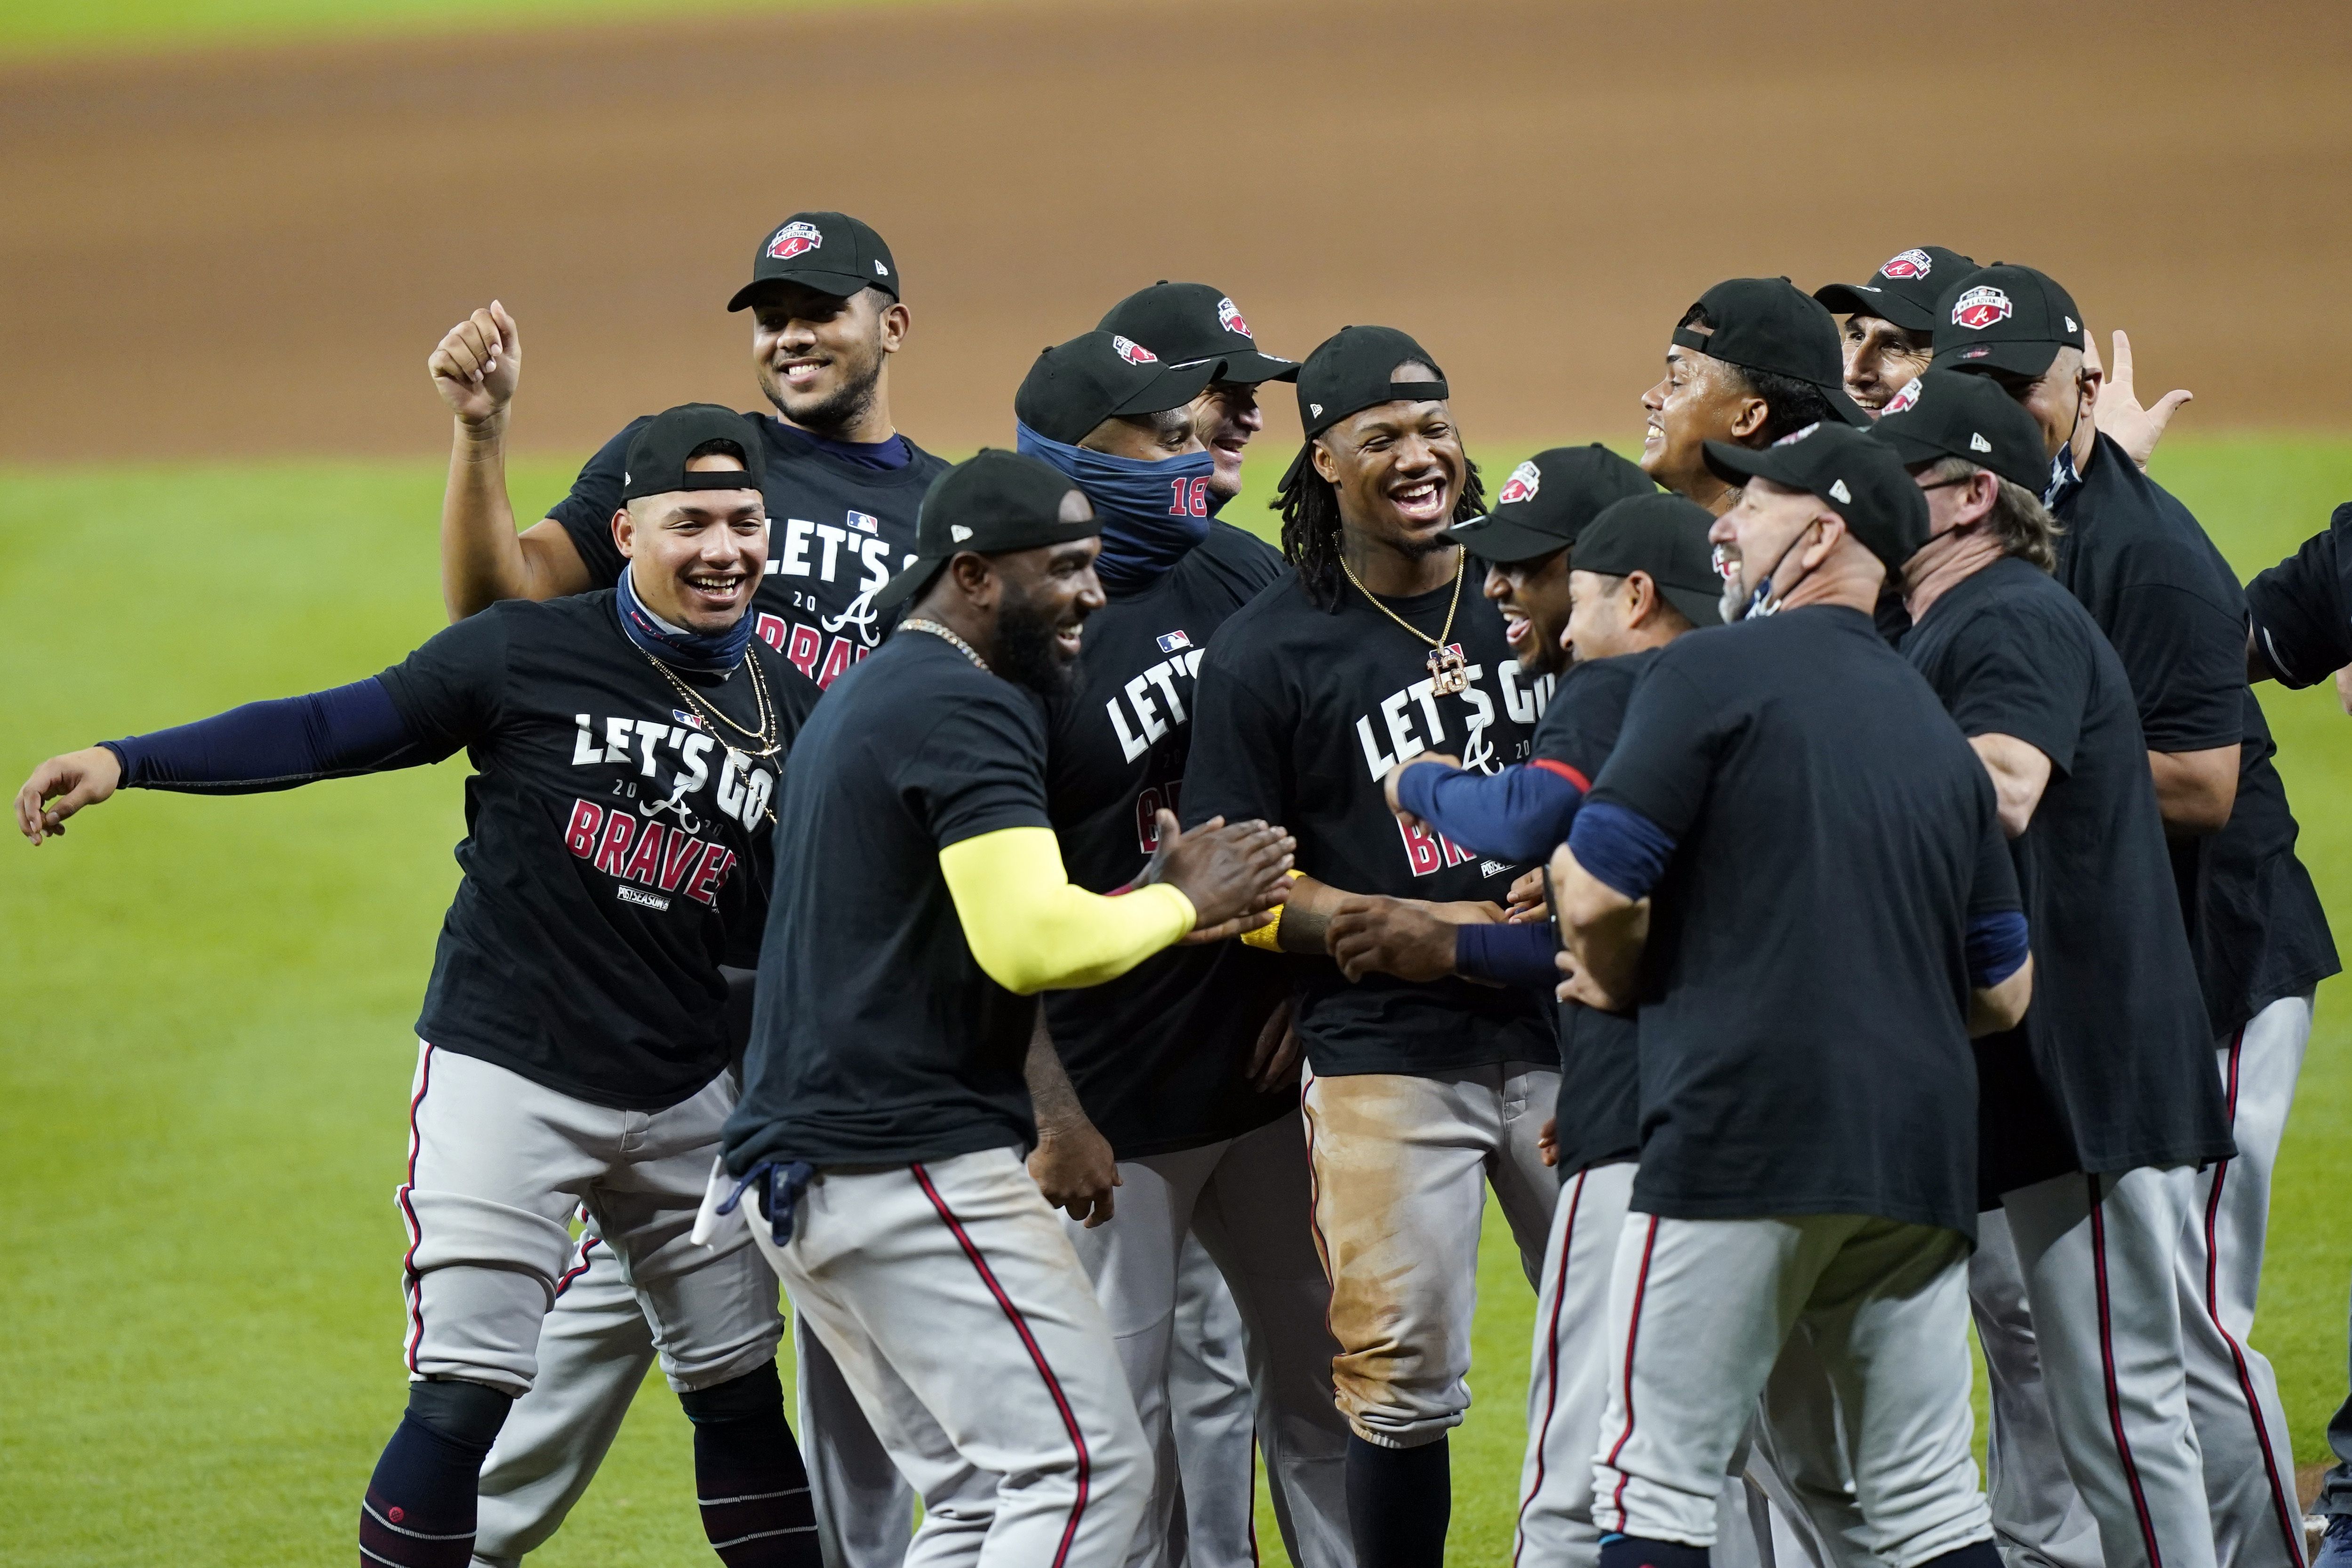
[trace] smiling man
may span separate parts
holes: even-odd
[[[1812,297],[1830,311],[1845,318],[1842,327],[1845,391],[1874,418],[1902,388],[1927,369],[1932,359],[1937,301],[1951,281],[1979,266],[1972,259],[1943,246],[1909,247],[1885,261],[1866,284],[1829,284],[1815,290]]]
[[[1259,350],[1247,320],[1231,298],[1210,285],[1162,280],[1123,299],[1103,317],[1097,327],[1138,341],[1173,367],[1219,361],[1223,368],[1194,399],[1192,407],[1201,442],[1214,462],[1208,489],[1213,512],[1239,496],[1244,447],[1264,426],[1257,393],[1265,382],[1296,381],[1299,363]]]
[[[727,1163],[759,1200],[754,1235],[926,1505],[912,1557],[1003,1568],[1118,1562],[1131,1542],[1150,1494],[1150,1458],[1108,1324],[1065,1233],[1020,1158],[1037,1134],[1024,1071],[1042,992],[1108,983],[1185,937],[1263,911],[1281,899],[1290,841],[1261,821],[1181,834],[1163,815],[1160,849],[1112,895],[1069,882],[1047,807],[1047,736],[1040,703],[1067,695],[1078,664],[1084,622],[1105,604],[1096,570],[1099,524],[1083,493],[1042,461],[987,450],[941,477],[923,503],[917,559],[879,597],[883,609],[911,605],[891,640],[817,708],[786,794],[780,852],[794,873],[779,889],[766,936],[743,1103],[728,1124]]]
[[[1266,817],[1297,835],[1303,876],[1276,925],[1250,939],[1314,958],[1294,966],[1295,1021],[1310,1065],[1306,1102],[1318,1242],[1332,1288],[1330,1328],[1341,1345],[1332,1381],[1351,1427],[1346,1488],[1357,1561],[1370,1568],[1441,1562],[1450,1509],[1446,1435],[1465,1413],[1479,1211],[1491,1179],[1533,1277],[1558,1185],[1537,1154],[1537,1132],[1554,1092],[1556,1048],[1545,1011],[1533,995],[1446,979],[1417,984],[1376,975],[1352,985],[1325,960],[1328,916],[1351,893],[1465,903],[1493,918],[1520,864],[1473,856],[1433,834],[1402,830],[1382,799],[1381,781],[1399,757],[1444,747],[1486,772],[1525,758],[1538,707],[1513,664],[1496,605],[1468,587],[1470,559],[1448,528],[1483,510],[1435,361],[1406,334],[1356,325],[1326,340],[1301,368],[1298,407],[1307,440],[1282,484],[1283,546],[1294,571],[1227,621],[1201,664],[1183,800],[1185,821]]]
[[[473,1548],[478,1470],[510,1407],[538,1379],[541,1327],[575,1250],[565,1222],[585,1205],[658,1326],[663,1364],[692,1424],[705,1530],[733,1568],[817,1563],[815,1530],[773,1360],[782,1326],[746,1235],[698,1246],[690,1236],[722,1121],[734,1102],[722,961],[750,962],[764,919],[779,775],[816,689],[751,633],[746,616],[766,553],[759,440],[741,417],[722,408],[686,404],[647,422],[629,442],[629,480],[607,525],[627,568],[615,587],[547,605],[514,602],[454,625],[375,678],[51,759],[18,792],[18,824],[36,843],[120,786],[241,793],[437,761],[464,747],[473,758],[458,892],[444,923],[421,1019],[404,1184],[406,1412],[370,1479],[358,1530],[362,1561],[401,1568],[457,1568]]]

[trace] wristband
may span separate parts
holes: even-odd
[[[1273,911],[1274,918],[1265,925],[1243,933],[1239,938],[1244,945],[1270,952],[1279,952],[1278,934],[1283,912],[1287,904],[1277,904]],[[1286,874],[1294,879],[1301,877],[1306,873],[1293,868]]]

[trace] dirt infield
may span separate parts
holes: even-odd
[[[421,361],[460,312],[497,292],[522,320],[528,358],[518,442],[576,449],[640,410],[695,396],[749,403],[742,322],[720,308],[765,227],[793,206],[844,206],[877,224],[901,259],[917,329],[896,374],[901,423],[923,443],[950,450],[1009,436],[1009,394],[1036,348],[1089,326],[1112,298],[1156,277],[1202,277],[1234,293],[1268,349],[1297,354],[1346,320],[1384,319],[1413,330],[1444,363],[1474,442],[1628,435],[1674,316],[1718,276],[1783,270],[1805,284],[1861,276],[1895,248],[1932,241],[2046,267],[2073,287],[2095,327],[2133,329],[2145,381],[2196,389],[2195,428],[2352,427],[2351,328],[2339,298],[2352,251],[2352,11],[2340,2],[2050,5],[1465,3],[999,3],[14,68],[0,74],[0,462],[435,450],[446,439]]]

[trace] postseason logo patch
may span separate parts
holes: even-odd
[[[1896,280],[1925,278],[1932,272],[1932,257],[1923,249],[1912,248],[1905,250],[1885,263],[1879,270],[1881,276]]]
[[[1954,304],[1951,319],[1953,325],[1980,330],[2011,318],[2013,313],[2012,303],[2004,291],[1997,287],[1981,286],[1965,291]]]
[[[1156,639],[1159,649],[1163,653],[1172,653],[1192,647],[1188,634],[1181,629],[1160,636]]]
[[[1776,447],[1791,445],[1803,441],[1812,435],[1821,426],[1818,421],[1793,431],[1771,444]]]
[[[878,519],[874,516],[854,509],[846,511],[846,521],[849,528],[871,535],[878,534]]]
[[[1882,410],[1882,415],[1898,413],[1915,407],[1919,402],[1923,391],[1921,380],[1915,377],[1895,392]]]
[[[1539,490],[1541,472],[1534,461],[1523,461],[1511,473],[1496,497],[1496,505],[1522,502],[1534,498]]]
[[[1113,344],[1114,350],[1129,363],[1139,366],[1159,363],[1158,356],[1144,347],[1123,336],[1115,335]]]
[[[824,236],[815,225],[805,221],[795,221],[786,225],[773,235],[766,249],[766,256],[771,258],[788,260],[822,247]]]
[[[1221,298],[1216,306],[1219,324],[1225,329],[1254,340],[1254,336],[1244,318],[1230,298]]]

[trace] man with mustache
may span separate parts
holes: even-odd
[[[2053,278],[2030,267],[2000,265],[1958,278],[1939,303],[1936,367],[1991,376],[2041,426],[2049,466],[2042,500],[2061,526],[2055,576],[2087,609],[2120,657],[2134,692],[2238,1154],[2200,1173],[2178,1272],[2190,1395],[2220,1563],[2300,1563],[2303,1545],[2285,1424],[2269,1362],[2246,1342],[2255,1308],[2273,1167],[2310,1030],[2315,985],[2341,967],[2315,891],[2294,851],[2297,830],[2272,758],[2275,748],[2260,706],[2246,685],[2247,607],[2232,571],[2187,508],[2141,471],[2097,420],[2100,381],[2078,306]]]
[[[727,1165],[757,1201],[752,1232],[926,1506],[910,1553],[921,1561],[971,1560],[990,1568],[1112,1561],[1126,1552],[1150,1494],[1149,1454],[1106,1318],[1066,1238],[1020,1158],[1036,1131],[1024,1071],[1042,992],[1111,982],[1180,939],[1217,936],[1280,902],[1291,842],[1257,821],[1178,834],[1171,813],[1160,817],[1160,846],[1125,887],[1100,896],[1068,881],[1048,810],[1046,731],[1040,706],[1070,691],[1087,617],[1105,603],[1096,572],[1099,524],[1082,492],[1036,458],[988,450],[945,474],[924,500],[914,562],[877,596],[881,610],[909,605],[893,637],[818,706],[782,806],[786,865],[760,954],[760,982],[742,1102],[727,1125]]]
[[[53,759],[18,793],[19,823],[35,842],[120,785],[236,793],[471,755],[463,880],[444,925],[423,1009],[404,1183],[407,1410],[371,1478],[358,1526],[361,1561],[403,1568],[457,1568],[474,1548],[479,1469],[510,1410],[539,1377],[541,1328],[575,1250],[565,1222],[583,1205],[660,1330],[663,1365],[694,1428],[697,1489],[708,1539],[733,1568],[815,1564],[816,1531],[773,1361],[782,1325],[746,1237],[702,1247],[691,1232],[722,1121],[734,1101],[722,960],[749,961],[764,919],[779,772],[817,692],[793,667],[751,636],[747,618],[767,544],[758,434],[728,409],[685,404],[644,423],[628,444],[628,481],[607,524],[626,567],[616,586],[552,604],[509,603],[446,629],[400,664],[370,680]]]
[[[1465,587],[1470,560],[1447,529],[1482,508],[1435,360],[1402,331],[1355,325],[1324,342],[1302,366],[1297,393],[1306,442],[1282,484],[1285,552],[1294,570],[1225,622],[1199,670],[1182,805],[1186,821],[1267,817],[1297,836],[1302,874],[1275,926],[1250,940],[1315,958],[1294,965],[1295,1024],[1311,1066],[1304,1100],[1316,1185],[1314,1227],[1332,1290],[1330,1326],[1341,1347],[1332,1377],[1349,1426],[1347,1494],[1357,1561],[1371,1568],[1441,1562],[1451,1503],[1445,1437],[1464,1413],[1479,1212],[1491,1180],[1533,1278],[1558,1183],[1539,1160],[1536,1134],[1556,1088],[1556,1042],[1534,996],[1447,979],[1414,984],[1374,975],[1353,986],[1324,961],[1329,916],[1350,893],[1463,903],[1490,917],[1523,865],[1473,856],[1433,834],[1401,829],[1380,788],[1400,756],[1452,746],[1469,766],[1490,771],[1524,757],[1536,713],[1493,604]]]
[[[772,549],[753,597],[752,632],[822,687],[879,643],[882,627],[870,599],[912,547],[915,507],[945,463],[898,434],[890,417],[889,367],[910,326],[897,259],[871,226],[837,212],[797,212],[758,242],[751,277],[728,308],[751,311],[754,374],[775,413],[747,415],[762,438]],[[504,482],[507,424],[521,367],[519,325],[496,300],[445,334],[427,366],[456,421],[442,528],[443,591],[453,621],[505,598],[550,599],[609,584],[620,570],[605,526],[625,477],[625,445],[644,422],[635,420],[597,452],[549,517],[518,535]],[[515,1408],[484,1471],[478,1568],[509,1568],[552,1535],[593,1479],[656,1354],[643,1310],[591,1226],[541,1333],[541,1376]],[[882,1455],[820,1345],[797,1343],[800,1421],[827,1543],[855,1568],[889,1568],[899,1561],[911,1523],[913,1498]]]

